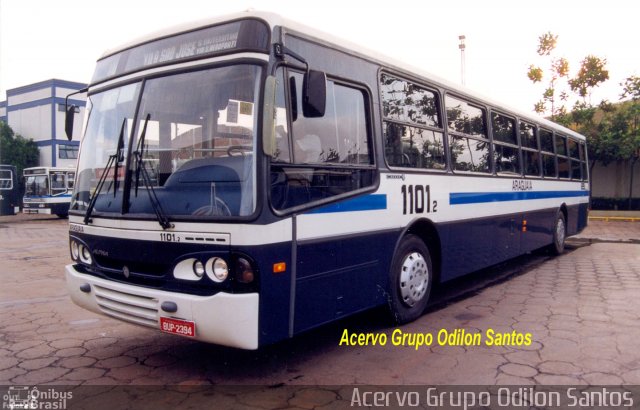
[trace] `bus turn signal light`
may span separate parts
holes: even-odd
[[[273,266],[273,272],[274,274],[283,273],[286,271],[286,264],[285,262],[281,262],[279,263],[275,263]]]

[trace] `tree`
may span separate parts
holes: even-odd
[[[564,91],[558,92],[558,80],[567,77],[569,73],[569,61],[562,57],[551,57],[557,45],[558,36],[548,32],[539,37],[539,42],[537,52],[540,57],[548,57],[549,70],[548,68],[549,81],[546,88],[543,92],[542,99],[534,105],[534,111],[542,115],[547,112],[547,104],[550,103],[550,112],[552,120],[558,115],[566,113],[564,104],[557,105],[557,99],[563,102],[567,100],[568,96]],[[545,77],[545,72],[541,67],[531,64],[527,73],[528,78],[534,83],[542,82]]]
[[[606,60],[589,54],[581,63],[580,69],[576,77],[572,79],[569,79],[569,84],[572,91],[577,92],[579,96],[583,99],[583,104],[591,104],[591,93],[593,89],[605,81],[609,79],[609,73],[606,67]]]
[[[15,134],[11,127],[2,121],[0,121],[0,163],[5,164],[15,165],[17,169],[18,175],[22,175],[24,168],[37,166],[39,162],[39,151],[37,145],[33,140],[25,138],[18,134]],[[24,192],[24,182],[20,177],[19,182],[21,196]]]
[[[565,104],[569,100],[570,96],[562,85],[560,80],[566,80],[568,87],[581,98],[582,102],[577,102],[573,110],[591,107],[591,94],[594,88],[609,79],[609,73],[606,67],[607,60],[590,54],[582,60],[577,75],[573,78],[569,77],[570,66],[568,59],[553,56],[558,40],[558,36],[548,32],[539,37],[537,53],[540,57],[548,58],[549,67],[546,74],[542,68],[533,64],[529,66],[527,76],[534,84],[542,81],[548,77],[548,84],[542,95],[542,99],[534,104],[534,111],[542,115],[549,113],[552,121],[556,121],[564,124],[569,119]],[[550,103],[550,110],[547,109]]]

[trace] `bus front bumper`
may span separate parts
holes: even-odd
[[[199,296],[155,290],[106,280],[78,272],[72,264],[65,267],[67,289],[73,302],[88,310],[132,323],[161,330],[161,318],[180,321],[193,322],[196,336],[190,337],[196,340],[244,349],[258,349],[258,321],[259,293],[240,294],[218,293],[212,296]],[[177,310],[171,313],[163,311],[162,304],[173,303]]]

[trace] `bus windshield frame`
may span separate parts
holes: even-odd
[[[259,107],[264,70],[263,62],[244,61],[199,67],[190,70],[145,76],[136,81],[90,93],[87,123],[78,165],[77,177],[70,210],[72,214],[86,214],[93,195],[97,196],[94,206],[89,212],[93,215],[115,215],[120,218],[149,219],[158,214],[156,201],[170,220],[246,219],[255,214],[257,209],[256,164]],[[101,188],[98,183],[103,175],[105,181]],[[110,156],[116,160],[107,168]]]

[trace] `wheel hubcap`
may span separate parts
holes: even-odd
[[[565,240],[565,226],[563,220],[559,218],[557,222],[556,229],[557,246],[562,246]]]
[[[412,307],[417,303],[424,298],[428,287],[428,269],[427,264],[423,256],[417,252],[413,252],[404,259],[401,269],[400,280],[400,290],[403,302],[408,306]]]

